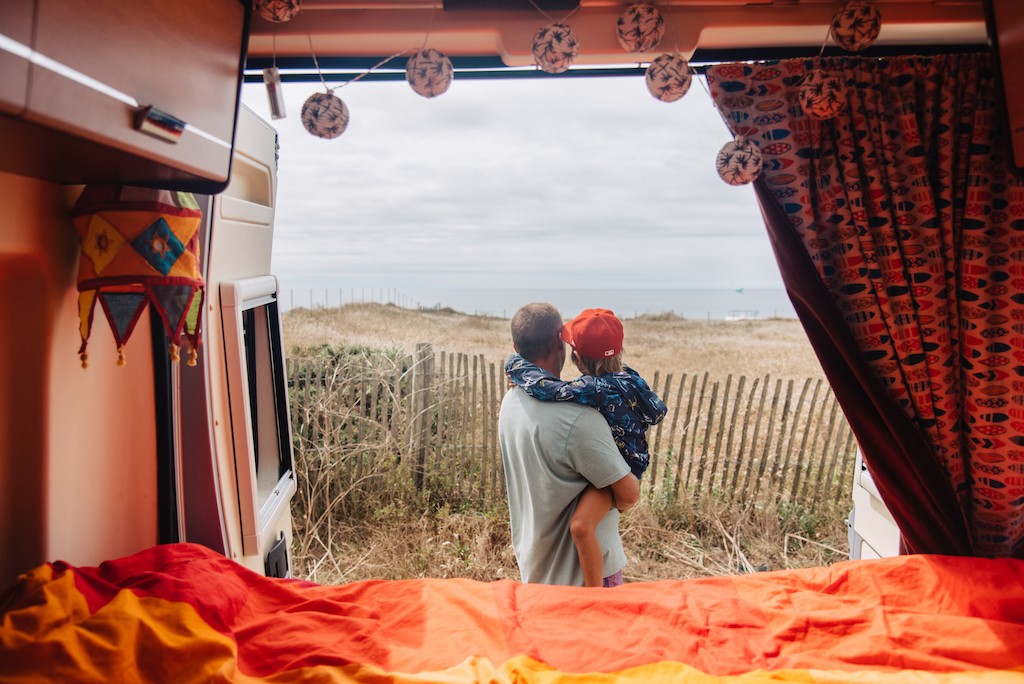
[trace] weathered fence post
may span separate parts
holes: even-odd
[[[688,423],[688,427],[692,427],[691,446],[689,454],[686,476],[684,487],[689,487],[691,480],[691,476],[694,472],[694,464],[698,460],[697,453],[697,436],[699,431],[696,429],[699,423],[701,418],[707,385],[710,373],[706,371],[703,376],[700,389],[696,410],[693,415],[692,423]]]
[[[414,422],[413,433],[414,445],[412,449],[415,461],[413,473],[413,482],[417,491],[422,491],[424,486],[425,466],[429,433],[429,408],[432,404],[430,397],[431,391],[433,359],[432,346],[428,343],[417,343],[413,367],[413,402]]]
[[[662,428],[665,422],[664,418],[660,424],[648,432],[648,447],[649,461],[648,466],[649,480],[649,491],[653,491],[656,480]],[[670,389],[672,377],[671,373],[667,374],[664,388],[659,389],[660,372],[656,370],[651,388],[663,401],[667,400]],[[653,441],[651,438],[653,433]]]
[[[683,424],[683,429],[680,441],[679,457],[677,461],[674,486],[673,487],[673,501],[678,500],[679,491],[683,482],[683,461],[687,454],[685,446],[692,427],[691,421],[691,417],[694,405],[694,399],[697,387],[696,376],[692,379],[691,385],[685,418]],[[704,381],[706,384],[707,376],[705,372]]]
[[[726,453],[722,468],[720,479],[721,488],[720,496],[727,500],[731,497],[731,493],[727,491],[729,483],[729,470],[731,459],[739,460],[737,453],[733,448],[734,442],[735,431],[743,396],[743,391],[746,384],[746,376],[740,376],[736,392],[729,424],[726,446]]]

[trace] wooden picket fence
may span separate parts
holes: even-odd
[[[320,477],[305,476],[332,489],[334,499],[389,487],[396,499],[412,492],[455,505],[488,507],[505,502],[504,479],[497,435],[497,415],[506,386],[503,361],[455,352],[434,352],[429,345],[419,345],[414,355],[365,350],[293,352],[288,362],[291,410],[298,468],[319,468]],[[668,503],[712,497],[732,502],[771,505],[788,502],[815,509],[848,508],[856,451],[853,435],[828,385],[821,378],[799,381],[730,375],[718,379],[711,373],[658,373],[647,381],[670,408],[666,418],[648,433],[652,462],[641,483],[644,495]]]

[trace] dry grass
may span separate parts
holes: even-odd
[[[728,373],[754,375],[770,374],[774,378],[799,379],[823,377],[821,368],[798,321],[794,319],[775,319],[732,321],[687,320],[672,313],[625,319],[625,358],[641,375],[650,376],[656,371],[693,373],[711,370],[721,377]],[[410,310],[383,304],[355,304],[333,309],[293,310],[283,315],[286,347],[307,347],[325,344],[342,344],[383,349],[400,349],[412,354],[417,343],[431,343],[436,350],[482,354],[490,361],[502,361],[511,351],[509,321],[501,318],[468,315],[448,310]],[[563,376],[569,377],[572,372],[568,367]]]
[[[330,548],[311,549],[304,555],[295,554],[296,574],[317,583],[333,584],[371,579],[402,579],[415,577],[468,578],[484,581],[519,578],[512,549],[507,517],[493,513],[459,512],[443,509],[423,514],[413,514],[407,509],[398,509],[391,503],[382,505],[378,511],[364,520],[353,520],[350,525],[337,529]]]
[[[309,454],[296,457],[315,460],[299,486],[309,492],[324,492],[326,503],[304,501],[299,505],[293,556],[296,575],[324,583],[416,577],[465,577],[484,580],[519,577],[510,543],[507,508],[499,506],[487,511],[454,509],[440,497],[424,497],[377,487],[366,493],[337,492],[336,466],[351,453],[329,453],[331,445],[315,445]],[[845,511],[807,511],[796,508],[761,510],[704,499],[696,503],[685,500],[668,505],[646,499],[623,518],[622,535],[630,562],[624,574],[628,581],[648,581],[822,565],[847,558]],[[644,375],[669,372],[763,375],[786,379],[821,378],[821,370],[798,322],[778,319],[730,322],[687,321],[671,313],[625,320],[628,361]],[[285,346],[307,348],[326,344],[412,351],[417,343],[429,342],[438,350],[483,354],[489,360],[502,360],[511,349],[507,319],[471,316],[449,311],[410,311],[390,305],[360,304],[325,310],[295,310],[284,315]],[[367,480],[386,481],[385,463],[379,471],[366,473]]]
[[[484,581],[519,578],[512,550],[507,511],[454,511],[445,507],[424,513],[400,508],[391,501],[383,502],[374,514],[335,528],[329,545],[316,544],[295,555],[296,574],[312,581],[331,584],[372,579],[401,579],[414,577],[469,578]],[[622,518],[621,531],[629,562],[623,576],[629,582],[734,574],[825,565],[848,558],[846,539],[813,531],[808,533],[825,539],[816,539],[785,529],[776,512],[762,511],[714,510],[712,505],[680,521],[666,521],[651,503],[644,500]]]

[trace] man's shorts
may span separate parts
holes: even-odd
[[[614,587],[622,585],[624,583],[622,571],[619,571],[607,577],[603,578],[603,587]]]

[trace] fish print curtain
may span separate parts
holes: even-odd
[[[755,185],[786,287],[849,420],[880,492],[900,527],[907,552],[1024,557],[1024,184],[1011,165],[990,55],[958,54],[878,59],[843,57],[717,65],[707,71],[712,98],[733,133],[759,142],[765,169]],[[806,115],[799,101],[804,76],[817,68],[839,78],[843,108],[833,119]]]

